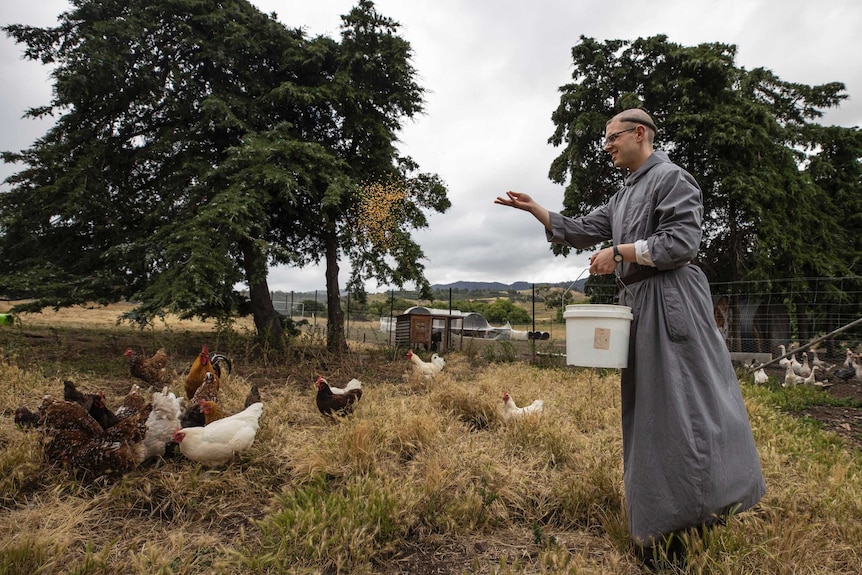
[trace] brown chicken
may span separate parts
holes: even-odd
[[[128,362],[131,376],[140,379],[148,384],[155,386],[164,384],[169,378],[166,370],[167,362],[167,356],[164,348],[160,348],[151,357],[144,357],[128,347],[124,354]]]
[[[102,431],[83,444],[72,445],[63,452],[62,456],[67,465],[82,475],[90,477],[121,475],[136,467],[145,459],[147,452],[144,442],[147,429],[147,420],[153,407],[149,402],[144,407],[112,427]]]
[[[208,346],[204,344],[198,356],[193,363],[188,373],[184,383],[184,387],[188,399],[192,399],[198,388],[203,384],[206,373],[212,373],[217,383],[219,379],[210,361]]]
[[[20,406],[15,410],[14,422],[17,426],[23,429],[27,429],[40,426],[40,420],[38,411],[34,413],[30,409],[25,406]]]
[[[103,429],[106,429],[115,425],[121,420],[107,407],[103,391],[100,391],[96,394],[97,398],[93,403],[89,411],[90,415],[96,420]]]
[[[322,377],[318,377],[316,382],[317,388],[316,403],[319,410],[322,414],[332,418],[335,415],[345,415],[352,412],[355,403],[361,398],[362,394],[361,388],[350,389],[343,394],[337,395],[333,394],[326,380]]]
[[[115,413],[118,420],[123,420],[133,415],[142,409],[147,402],[146,399],[142,393],[139,385],[133,384],[130,390],[124,398]]]
[[[204,400],[215,402],[218,402],[218,395],[220,387],[218,377],[212,372],[205,373],[203,382],[198,388],[191,399],[191,403],[199,403]]]
[[[100,391],[96,393],[84,393],[78,390],[73,382],[66,380],[64,383],[64,400],[77,403],[83,406],[88,412],[100,425],[104,429],[112,426],[118,422],[119,420],[111,410],[107,408],[104,397],[104,393]]]
[[[209,425],[212,422],[226,417],[227,415],[215,401],[205,400],[201,400],[199,403],[201,410],[204,413],[205,425]]]
[[[98,398],[98,394],[87,394],[78,390],[74,382],[67,380],[64,383],[63,400],[77,403],[81,405],[89,412],[94,402]]]
[[[60,461],[63,453],[81,446],[103,432],[101,427],[80,404],[46,396],[43,401],[38,411],[38,426],[41,430],[44,438],[44,450],[46,459],[52,463]]]

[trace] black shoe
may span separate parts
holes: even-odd
[[[636,550],[642,565],[649,570],[659,570],[672,567],[680,568],[684,568],[686,564],[686,547],[682,538],[679,533],[673,533],[663,538],[653,546],[645,547],[637,547]]]

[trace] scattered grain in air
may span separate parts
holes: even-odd
[[[358,209],[358,226],[370,242],[377,246],[385,248],[390,247],[395,238],[393,232],[398,228],[400,212],[407,194],[404,182],[391,180],[385,183],[375,182],[364,186],[361,191]]]

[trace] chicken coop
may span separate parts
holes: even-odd
[[[451,312],[418,306],[410,308],[396,318],[395,335],[396,346],[414,348],[421,346],[430,351],[443,351],[453,348],[452,333],[453,329],[463,318],[460,312]]]

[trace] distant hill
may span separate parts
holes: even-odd
[[[434,284],[430,287],[435,291],[444,291],[450,289],[462,291],[519,291],[531,289],[534,284],[530,282],[523,281],[519,281],[509,284],[497,282],[458,281],[446,284]],[[557,282],[559,283],[535,284],[538,285],[548,285],[558,287],[565,289],[572,285],[572,282]],[[576,281],[573,287],[576,291],[583,291],[586,279]]]
[[[454,292],[464,294],[471,292],[482,292],[484,297],[494,297],[495,293],[502,292],[531,290],[533,283],[524,281],[519,281],[509,284],[498,282],[458,281],[446,284],[432,284],[432,291],[439,292],[446,292],[451,288]],[[304,300],[313,300],[323,304],[326,300],[326,293],[324,288],[315,292],[292,292],[276,291],[272,292],[273,299],[286,304],[298,304]],[[546,285],[566,289],[570,286],[576,291],[583,292],[586,281],[586,277],[572,284],[572,282],[544,283],[537,283],[536,287]],[[411,299],[416,299],[416,292],[405,290],[395,290],[396,296]],[[342,288],[341,296],[346,296],[346,288]],[[391,293],[387,290],[376,293]]]

